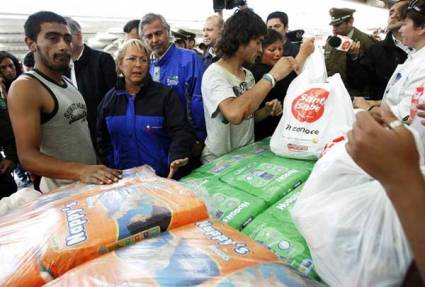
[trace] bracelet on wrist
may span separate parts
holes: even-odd
[[[272,89],[275,86],[276,82],[276,81],[273,76],[269,73],[267,73],[263,75],[262,79],[266,80],[266,81],[270,82],[271,86],[272,84]]]

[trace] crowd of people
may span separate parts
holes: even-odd
[[[291,42],[288,31],[288,15],[281,11],[270,13],[265,22],[254,11],[245,8],[237,11],[225,21],[218,15],[212,15],[204,21],[202,53],[194,49],[194,34],[186,31],[171,31],[166,19],[160,14],[148,13],[139,20],[131,20],[124,26],[125,38],[119,43],[117,52],[113,54],[93,49],[84,43],[83,32],[77,21],[46,10],[29,15],[24,25],[25,41],[29,51],[22,63],[7,51],[0,51],[0,147],[3,153],[0,163],[0,198],[11,195],[17,188],[11,172],[17,165],[31,174],[35,187],[44,193],[74,181],[96,184],[109,184],[119,180],[123,169],[149,164],[159,176],[178,178],[199,166],[240,147],[272,135],[282,115],[282,106],[288,86],[302,69],[305,61],[315,48],[314,38],[306,39],[300,44]],[[347,150],[358,164],[383,184],[395,206],[412,246],[419,269],[425,273],[424,226],[425,181],[420,171],[417,151],[411,135],[402,123],[408,123],[411,101],[417,87],[425,83],[425,0],[396,1],[389,10],[387,35],[382,40],[358,30],[354,24],[354,9],[333,8],[329,11],[334,38],[350,39],[350,49],[341,49],[328,41],[323,49],[328,75],[340,74],[356,108],[363,109],[348,137]],[[418,116],[425,116],[425,106],[420,104]]]

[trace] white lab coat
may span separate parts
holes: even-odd
[[[403,119],[409,115],[412,97],[415,93],[417,87],[425,84],[425,46],[419,50],[408,55],[408,57],[404,63],[397,66],[397,67],[390,79],[384,93],[383,99],[390,107],[394,113],[399,119]]]

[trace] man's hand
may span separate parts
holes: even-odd
[[[170,166],[170,170],[168,175],[167,178],[171,179],[180,167],[187,165],[189,161],[189,158],[185,157],[187,158],[182,159],[178,159],[171,162]]]
[[[370,106],[367,100],[363,97],[354,97],[353,104],[353,108],[357,108],[361,109],[368,110]]]
[[[303,42],[300,47],[299,53],[302,53],[307,57],[313,53],[315,48],[314,43],[315,39],[313,38],[305,38],[303,41]]]
[[[2,159],[0,162],[0,175],[4,174],[8,172],[11,172],[15,166],[14,162],[10,160],[6,159]]]
[[[103,165],[85,165],[81,170],[80,174],[79,179],[82,183],[95,184],[111,184],[117,182],[122,176],[122,171],[114,169],[109,168]]]
[[[298,65],[296,61],[293,57],[282,57],[276,63],[271,70],[270,73],[274,78],[277,82],[278,81],[284,78],[288,75],[294,70],[298,69]]]
[[[368,112],[359,112],[356,116],[356,121],[352,129],[348,134],[348,142],[346,146],[347,151],[356,163],[371,176],[378,180],[385,186],[389,186],[408,178],[411,171],[418,169],[419,163],[419,158],[414,138],[410,131],[402,125],[392,128],[385,127],[398,119],[384,102],[381,107],[382,119],[386,126],[379,124]]]
[[[282,114],[282,106],[281,102],[277,99],[275,99],[271,101],[265,103],[265,109],[268,116],[278,116]]]

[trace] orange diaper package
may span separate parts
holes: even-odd
[[[114,185],[102,186],[74,184],[42,197],[38,200],[24,206],[21,211],[14,212],[0,219],[0,277],[0,286],[39,286],[63,274],[76,266],[119,248],[133,244],[141,240],[158,235],[162,232],[188,224],[208,217],[206,206],[188,190],[176,182],[155,176],[151,170],[145,167],[126,170],[124,179]]]
[[[301,275],[292,269],[280,262],[278,258],[266,248],[238,231],[216,220],[205,220],[163,233],[161,235],[115,251],[77,267],[45,286],[96,286],[100,284],[104,286],[238,286],[259,286],[258,283],[271,284],[275,286],[316,286],[315,282]]]

